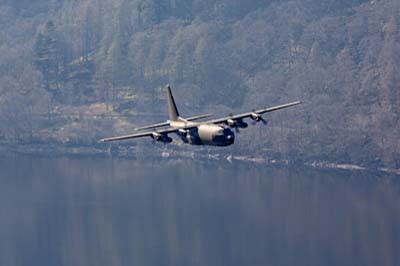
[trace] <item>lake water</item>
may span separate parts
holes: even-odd
[[[29,156],[0,157],[0,266],[27,265],[31,266],[64,265],[72,266],[165,265],[252,265],[347,265],[355,266],[400,265],[400,177],[362,172],[319,170],[302,167],[279,167],[247,163],[205,160],[201,161],[164,159],[149,161],[133,159],[85,158],[37,158]]]

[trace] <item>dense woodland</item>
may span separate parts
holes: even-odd
[[[211,112],[223,115],[253,108],[270,106],[300,99],[305,103],[300,107],[267,115],[268,126],[257,125],[246,130],[238,136],[236,146],[227,148],[231,152],[311,161],[318,160],[385,167],[400,167],[400,32],[400,2],[396,0],[105,0],[1,0],[0,6],[0,142],[4,145],[41,144],[83,146],[98,145],[97,140],[105,136],[128,133],[136,126],[145,123],[160,122],[166,119],[166,102],[163,88],[168,83],[172,85],[181,114],[192,115]],[[140,140],[130,144],[145,147],[151,140]]]

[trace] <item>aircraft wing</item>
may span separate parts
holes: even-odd
[[[299,101],[289,103],[285,104],[267,108],[256,110],[253,111],[240,114],[216,119],[207,121],[203,121],[206,123],[215,124],[227,123],[229,119],[230,120],[235,120],[247,118],[250,118],[256,115],[261,115],[268,112],[271,112],[290,107],[297,105],[302,103]]]
[[[138,138],[145,137],[154,137],[155,134],[159,134],[160,135],[164,134],[175,133],[179,131],[181,129],[190,129],[195,127],[197,126],[186,126],[188,127],[183,127],[177,128],[169,127],[164,129],[151,131],[147,131],[145,132],[127,135],[120,136],[102,139],[99,141],[104,142],[106,142],[122,140]]]
[[[102,142],[107,142],[121,140],[137,138],[149,136],[153,135],[152,134],[152,132],[145,132],[143,133],[133,134],[121,136],[115,137],[106,138],[99,140]]]

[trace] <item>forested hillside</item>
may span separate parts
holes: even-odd
[[[268,126],[257,125],[246,130],[239,136],[235,147],[227,148],[238,153],[252,153],[279,158],[292,158],[310,161],[319,160],[385,167],[400,167],[400,32],[400,2],[395,0],[97,0],[1,0],[0,8],[0,142],[7,146],[34,143],[51,143],[55,145],[95,145],[98,138],[128,132],[137,125],[147,122],[160,122],[166,119],[166,104],[163,88],[168,82],[173,88],[182,114],[190,115],[213,112],[223,114],[279,104],[294,100],[301,100],[305,103],[300,107],[267,115]],[[135,143],[139,148],[150,141],[144,140]]]

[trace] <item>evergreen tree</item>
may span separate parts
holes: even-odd
[[[34,63],[38,68],[41,72],[44,78],[45,84],[45,89],[49,91],[55,91],[59,90],[59,85],[60,75],[62,67],[63,62],[61,54],[60,47],[59,39],[57,35],[56,27],[52,21],[49,21],[46,25],[44,31],[38,34],[34,47]]]

